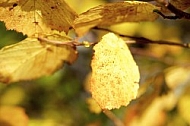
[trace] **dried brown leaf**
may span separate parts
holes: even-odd
[[[26,34],[29,36],[33,35],[35,33],[42,33],[40,32],[47,33],[51,33],[52,28],[53,30],[63,31],[67,32],[69,28],[72,24],[73,20],[76,18],[77,14],[68,6],[64,0],[1,0],[0,3],[0,21],[4,21],[7,28],[8,29],[13,29],[24,34]]]
[[[188,0],[170,0],[170,4],[171,2],[175,7],[179,9],[184,10],[190,7],[190,1]]]
[[[132,22],[149,21],[153,21],[159,16],[152,11],[155,9],[159,9],[159,8],[151,4],[146,2],[132,1],[126,1],[124,2],[109,3],[104,5],[100,5],[88,10],[88,11],[83,13],[79,15],[79,17],[75,19],[74,24],[76,31],[79,35],[81,35],[88,31],[91,28],[95,26],[105,26],[112,25],[117,23],[126,22]]]
[[[91,87],[92,97],[95,99],[102,109],[111,109],[118,108],[122,106],[126,106],[132,99],[136,98],[138,89],[139,87],[138,83],[140,77],[138,67],[133,59],[133,58],[126,44],[122,39],[117,37],[114,33],[109,33],[105,35],[99,43],[95,45],[93,49],[95,50],[94,56],[91,64],[92,70],[92,74],[90,82],[91,83]]]
[[[77,57],[77,53],[76,50],[69,46],[65,45],[61,46],[57,46],[52,44],[43,43],[39,42],[37,38],[28,38],[16,44],[10,46],[4,47],[4,48],[0,50],[0,81],[8,83],[23,80],[29,80],[37,78],[45,75],[49,75],[51,74],[61,67],[64,61],[70,63],[74,62]]]

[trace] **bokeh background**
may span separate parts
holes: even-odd
[[[90,64],[93,53],[92,48],[78,47],[79,56],[76,62],[71,65],[64,65],[62,69],[50,76],[42,77],[35,80],[15,83],[7,85],[7,84],[0,83],[0,126],[24,126],[28,124],[30,126],[114,126],[114,121],[101,112],[91,98],[89,90],[88,79],[91,69]],[[144,126],[185,126],[190,125],[190,58],[190,49],[186,48],[165,45],[153,44],[129,44],[130,48],[135,60],[139,67],[141,75],[139,94],[137,99],[131,102],[131,104],[127,107],[121,107],[120,109],[111,111],[127,126]],[[190,43],[190,20],[165,20],[160,17],[159,19],[153,22],[124,23],[112,26],[109,27],[109,28],[122,34],[147,38],[153,40],[165,40],[180,43]],[[3,22],[0,22],[0,48],[16,43],[27,37],[14,31],[6,30]],[[115,2],[120,0],[66,0],[69,4],[76,12],[81,13],[92,7],[109,2]],[[96,30],[92,30],[80,40],[98,41],[105,32]],[[9,123],[3,121],[4,116],[9,116]],[[71,31],[71,36],[74,36]]]

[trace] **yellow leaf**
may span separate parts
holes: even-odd
[[[24,92],[25,89],[22,87],[16,86],[12,86],[14,87],[11,87],[7,89],[2,94],[1,92],[1,96],[0,100],[1,104],[6,105],[18,105],[22,103],[26,96],[26,94]],[[14,98],[13,96],[14,93]]]
[[[0,106],[0,125],[3,126],[28,126],[28,118],[23,109],[19,107],[9,106]]]
[[[126,2],[121,2],[111,3],[103,5],[97,6],[79,15],[79,17],[75,19],[74,24],[76,31],[79,35],[81,35],[88,31],[91,28],[97,26],[105,26],[112,25],[117,23],[126,22],[130,22],[149,21],[153,21],[159,16],[152,11],[155,9],[159,9],[159,8],[151,4],[146,2],[132,1],[124,1]]]
[[[89,110],[94,113],[98,114],[102,112],[100,111],[102,111],[100,107],[97,103],[93,98],[88,98],[86,101],[88,105]]]
[[[168,68],[166,71],[166,77],[165,75],[167,86],[168,84],[168,87],[173,89],[180,86],[181,84],[181,86],[186,84],[187,83],[188,83],[190,75],[190,67],[184,67],[175,66]]]
[[[144,109],[143,113],[140,115],[136,116],[136,118],[132,118],[134,119],[129,121],[131,121],[129,125],[132,126],[164,126],[162,125],[166,124],[167,119],[166,116],[166,111],[168,110],[172,110],[175,106],[177,101],[176,97],[174,93],[171,92],[161,97],[157,97],[149,104],[148,108]],[[136,113],[138,113],[139,109],[137,107]],[[141,105],[143,103],[142,101]],[[154,120],[156,119],[157,121]]]
[[[25,40],[21,41],[21,42],[10,46],[4,47],[4,48],[0,50],[0,81],[8,83],[23,80],[28,80],[37,78],[42,76],[51,74],[61,67],[64,61],[70,63],[74,62],[77,57],[77,53],[76,50],[69,46],[65,45],[61,46],[57,46],[52,44],[43,43],[39,42],[37,38],[26,38]],[[67,40],[64,41],[68,41],[68,38]]]
[[[187,91],[189,91],[183,95],[182,96],[181,98],[180,96],[179,102],[177,107],[180,115],[181,115],[188,124],[190,124],[190,113],[189,115],[190,110],[189,105],[190,107],[190,96],[189,89],[190,89],[189,87]]]
[[[65,31],[67,32],[72,23],[76,16],[76,13],[68,6],[64,0],[45,0],[47,1],[41,0],[1,0],[0,3],[0,20],[5,22],[7,29],[13,29],[24,34],[26,34],[29,36],[33,35],[35,33],[42,33],[40,32],[47,33],[51,33],[51,30]]]
[[[91,83],[91,87],[92,97],[95,99],[102,109],[111,109],[118,108],[122,106],[126,106],[132,99],[136,98],[138,89],[139,87],[138,83],[140,77],[138,67],[133,59],[133,58],[126,44],[122,39],[117,37],[116,35],[112,33],[107,33],[109,34],[104,35],[102,39],[99,43],[95,45],[93,49],[95,50],[94,56],[91,64],[92,70],[92,74],[90,82]]]
[[[105,0],[90,0],[92,1],[86,0],[79,0],[81,1],[75,0],[65,0],[71,7],[75,9],[75,11],[77,11],[79,13],[85,12],[87,10],[95,6],[102,4],[106,2]]]

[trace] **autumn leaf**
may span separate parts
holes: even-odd
[[[24,80],[29,80],[37,78],[45,75],[49,75],[51,74],[61,67],[64,61],[69,63],[73,63],[77,57],[77,53],[75,49],[72,47],[67,45],[57,46],[52,44],[42,43],[36,38],[26,38],[26,39],[16,44],[2,48],[0,51],[0,81],[3,82],[7,83]]]
[[[158,19],[158,15],[154,13],[153,12],[154,9],[159,9],[159,8],[151,4],[146,2],[132,1],[127,1],[123,2],[109,3],[104,5],[100,5],[90,9],[86,12],[83,13],[79,15],[79,17],[75,19],[74,24],[76,31],[79,35],[81,35],[88,31],[91,28],[97,26],[106,26],[115,24],[123,22],[131,22],[150,21],[154,21],[157,17]]]
[[[167,118],[166,112],[169,111],[170,111],[175,107],[177,100],[176,102],[176,97],[174,93],[171,92],[161,97],[157,97],[150,103],[148,107],[144,109],[141,115],[130,115],[130,113],[135,114],[136,114],[140,111],[139,110],[135,105],[130,107],[135,107],[130,109],[130,111],[128,110],[127,116],[126,114],[126,119],[131,118],[129,117],[134,116],[131,120],[127,120],[125,121],[130,121],[130,124],[127,125],[140,126],[162,126],[166,124]],[[146,102],[147,101],[139,103],[139,105]],[[157,121],[154,120],[156,119]],[[135,110],[132,110],[133,109]]]
[[[28,117],[25,112],[24,109],[20,108],[21,107],[9,106],[0,106],[0,125],[3,126],[28,126]]]
[[[132,99],[136,98],[138,89],[139,87],[138,83],[140,77],[138,67],[133,59],[133,58],[126,44],[122,39],[117,37],[116,35],[112,33],[107,33],[109,34],[104,35],[102,39],[99,43],[95,45],[93,49],[95,50],[94,56],[92,62],[91,61],[92,72],[91,81],[90,79],[92,96],[95,99],[102,109],[110,109],[119,108],[119,107],[128,105],[129,103]]]
[[[165,70],[166,75],[165,76],[168,87],[171,87],[169,88],[173,89],[177,87],[179,87],[183,85],[188,84],[190,75],[190,67],[185,66],[187,67],[173,66]]]
[[[190,93],[189,92],[190,88],[189,87],[185,87],[187,88],[185,92],[180,98],[178,103],[177,108],[179,112],[179,113],[188,124],[190,124],[190,113],[189,115],[190,107],[189,109],[190,103]]]
[[[93,98],[89,98],[87,99],[86,100],[86,101],[88,105],[89,110],[94,113],[97,114],[101,113],[101,111],[102,111],[100,107],[97,103]]]
[[[52,29],[54,30],[63,31],[67,32],[69,28],[72,24],[73,20],[76,18],[77,14],[68,6],[64,0],[5,0],[1,0],[0,3],[0,21],[4,21],[7,28],[8,29],[13,29],[24,34],[26,34],[29,36],[33,35],[35,33],[51,33]]]

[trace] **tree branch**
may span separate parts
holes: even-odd
[[[176,15],[174,16],[167,16],[163,14],[160,10],[153,10],[153,12],[155,12],[162,16],[163,18],[168,19],[183,19],[181,18],[186,19],[190,19],[190,13],[187,13],[177,8],[169,2],[167,2],[163,0],[156,0],[157,2],[163,5],[169,10]]]
[[[114,122],[115,126],[125,126],[121,120],[114,115],[111,111],[107,110],[103,110],[103,113]]]
[[[113,31],[109,29],[96,27],[93,29],[97,30],[101,30],[109,32],[112,32],[122,37],[125,37],[133,39],[131,40],[126,41],[126,43],[130,43],[145,44],[159,44],[168,45],[182,47],[186,48],[190,48],[190,44],[188,43],[178,43],[166,41],[158,40],[160,41],[155,41],[142,37],[136,37],[127,35],[123,35],[117,32]],[[52,40],[42,37],[39,36],[38,39],[41,42],[46,42],[50,44],[56,45],[60,45],[77,46],[83,46],[87,47],[92,46],[98,43],[99,42],[86,42],[88,41],[79,42],[74,40],[68,41],[63,42],[65,41]]]
[[[81,42],[78,42],[74,40],[68,41],[64,41],[52,40],[42,37],[39,36],[38,39],[40,42],[46,42],[50,44],[57,45],[61,45],[76,46],[83,46],[88,47],[96,44],[98,42],[89,42],[85,41]]]
[[[177,46],[186,48],[190,48],[190,44],[188,43],[177,43],[168,41],[158,40],[160,41],[155,41],[142,37],[137,37],[126,35],[121,34],[117,32],[113,31],[109,29],[96,27],[93,29],[106,31],[108,32],[112,32],[122,37],[132,38],[131,39],[135,41],[131,42],[125,42],[127,43],[131,43],[146,44],[160,44],[173,46]]]

